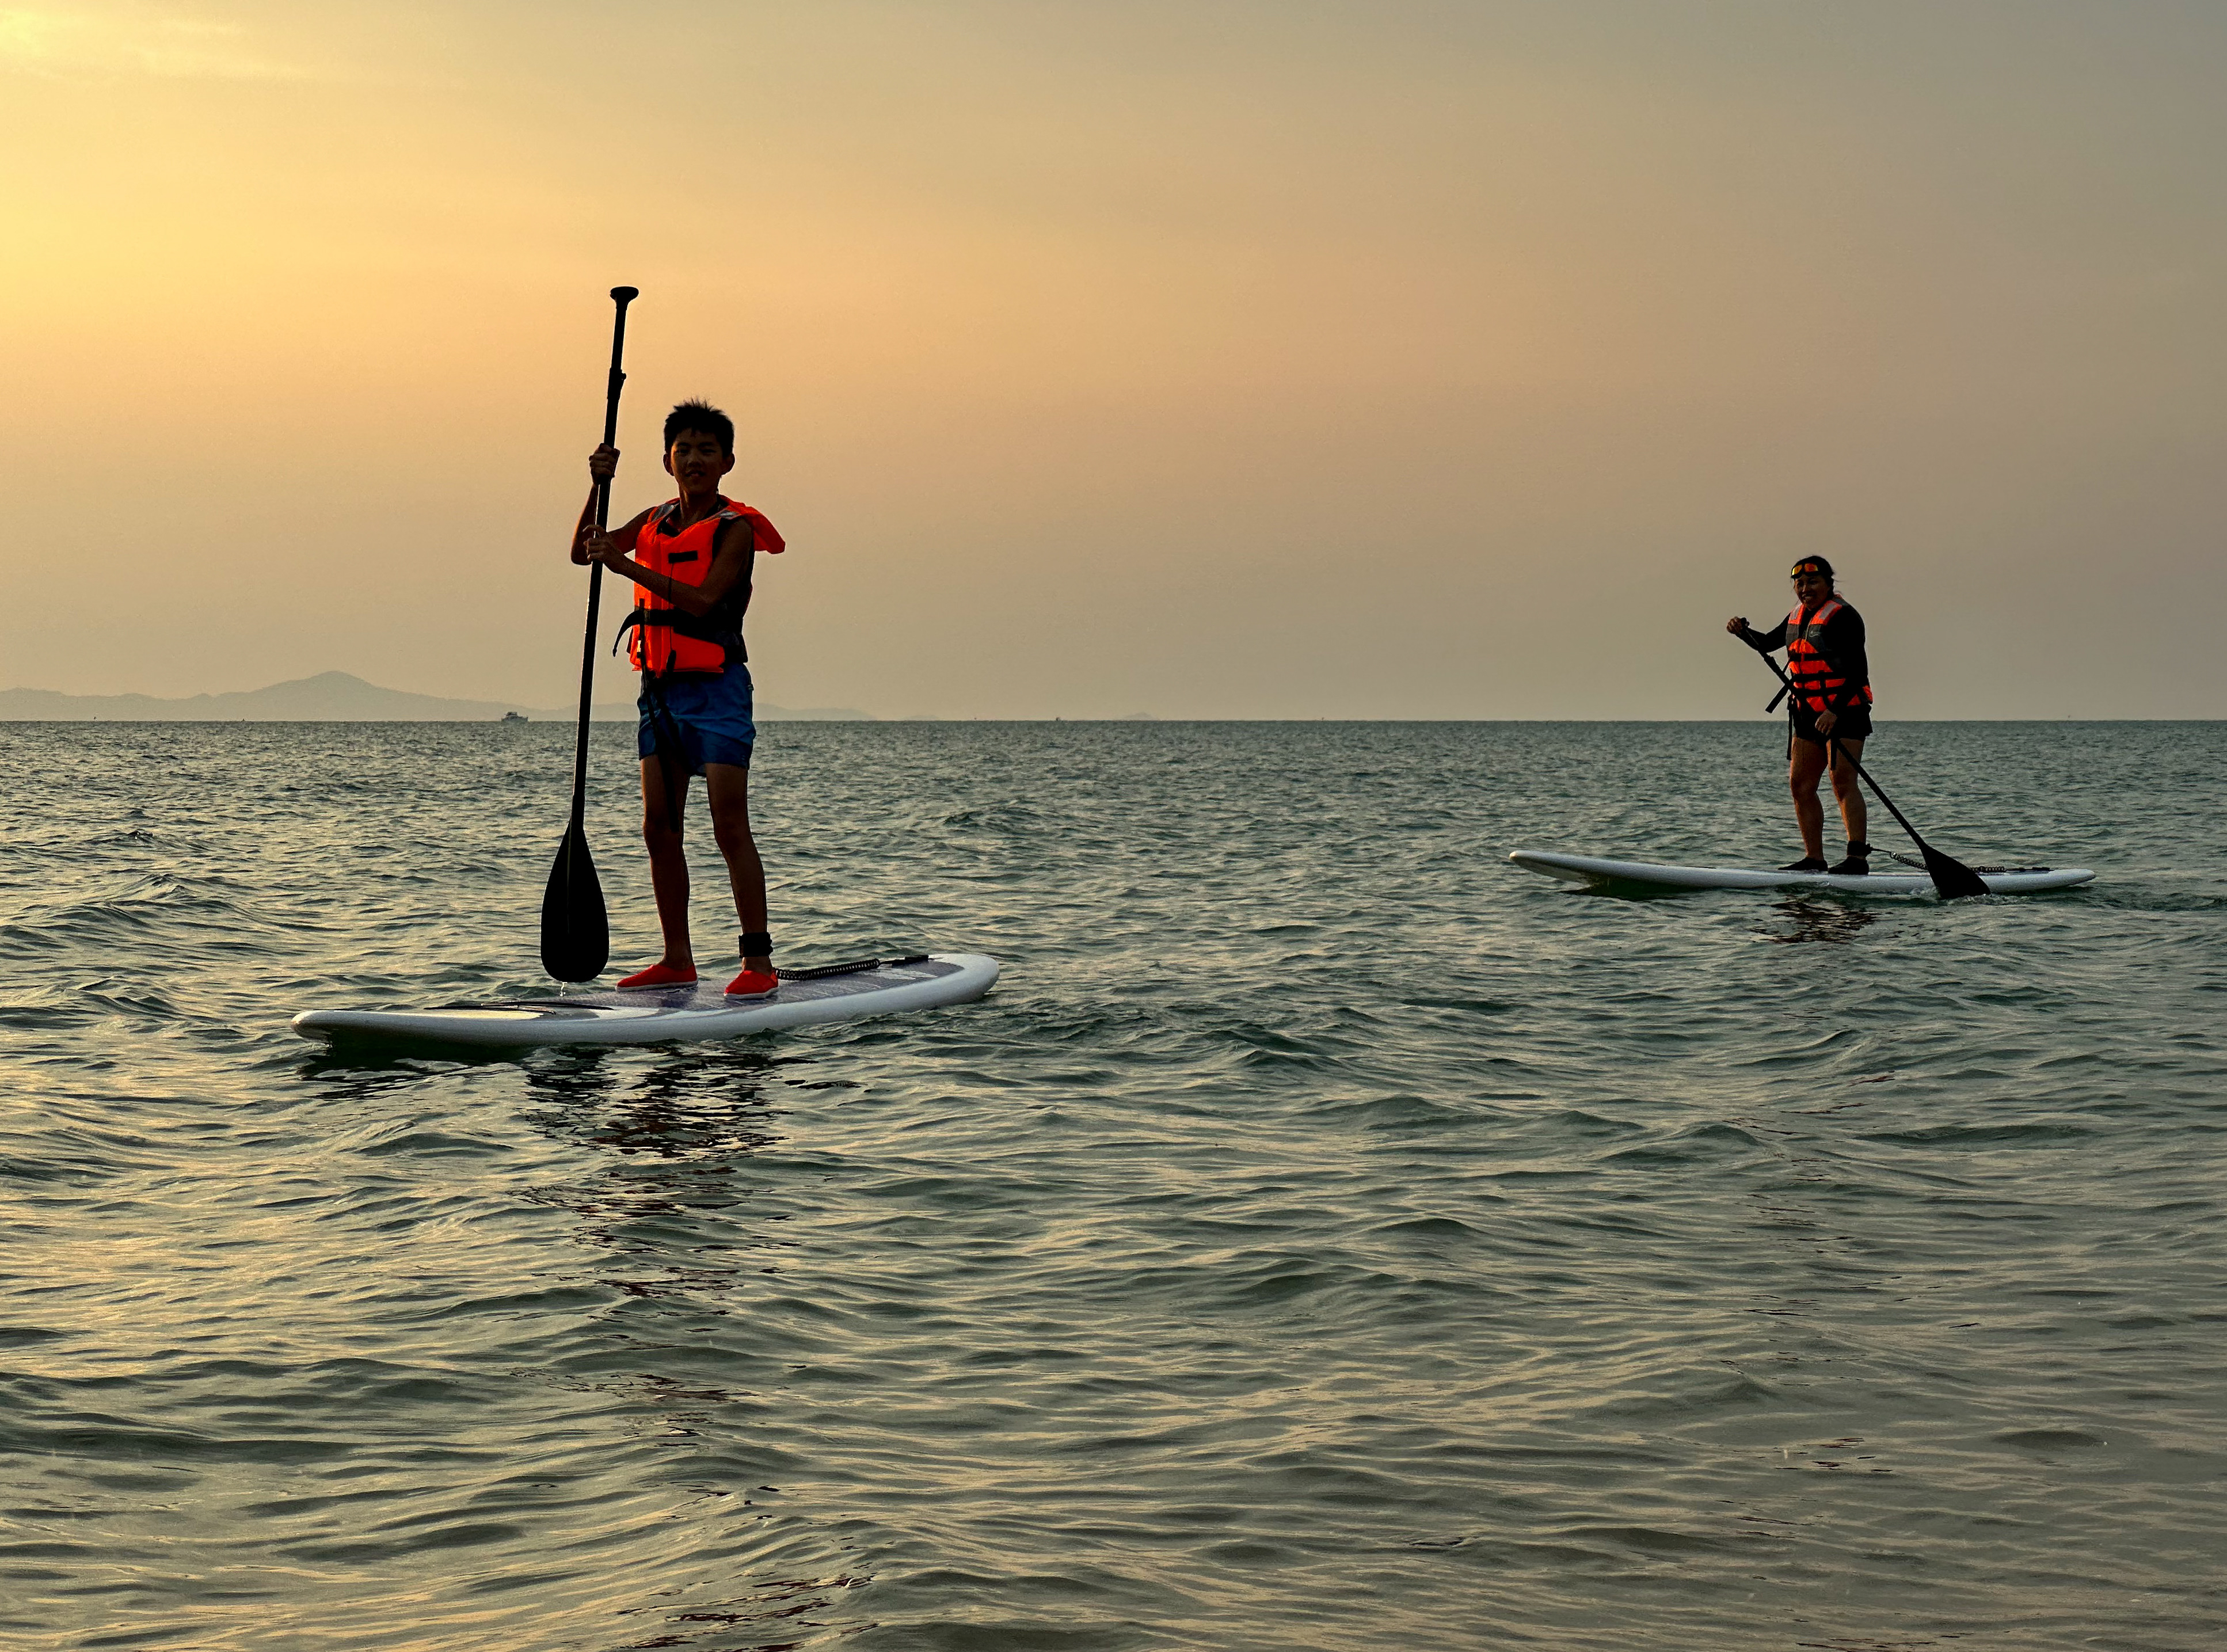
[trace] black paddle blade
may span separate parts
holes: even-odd
[[[604,899],[582,826],[576,823],[568,832],[558,850],[545,893],[541,921],[541,960],[546,972],[556,980],[576,983],[592,980],[604,970],[609,958],[609,927]]]
[[[1986,896],[1991,892],[1982,878],[1968,866],[1921,842],[1920,846],[1927,871],[1941,899],[1952,899]]]

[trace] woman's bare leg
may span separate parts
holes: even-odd
[[[1812,860],[1823,861],[1822,810],[1817,790],[1825,768],[1825,751],[1823,746],[1797,738],[1793,740],[1789,768],[1789,782],[1804,854]]]
[[[1861,784],[1854,765],[1860,761],[1863,740],[1848,740],[1835,742],[1837,755],[1832,769],[1832,782],[1849,843],[1867,843],[1867,807]]]

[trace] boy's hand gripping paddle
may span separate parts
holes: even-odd
[[[609,961],[608,913],[584,833],[585,785],[602,564],[590,564],[570,822],[553,864],[542,905],[540,954],[546,973],[562,982],[584,982],[597,978]],[[610,290],[616,309],[603,440],[605,445],[615,445],[619,403],[624,378],[622,364],[628,304],[639,296],[637,289],[622,286]],[[609,481],[597,483],[593,519],[599,532],[608,527]]]
[[[1984,896],[1992,893],[1981,877],[1968,866],[1929,845],[1854,756],[1828,735],[1828,767],[1830,756],[1837,755],[1849,762],[1860,777],[1913,841],[1922,855],[1925,869],[1941,898],[1950,899]],[[1783,686],[1780,699],[1797,692],[1791,679],[1773,658],[1758,649],[1759,656],[1778,678]]]

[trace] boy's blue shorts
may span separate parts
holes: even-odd
[[[737,663],[715,675],[686,675],[665,678],[659,687],[692,775],[701,775],[706,763],[725,763],[748,769],[755,743],[753,684],[746,666]],[[659,754],[657,731],[653,721],[650,688],[646,681],[638,701],[637,751],[642,758]]]

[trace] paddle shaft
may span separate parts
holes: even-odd
[[[1835,756],[1845,760],[1928,858],[1930,874],[1932,871],[1930,862],[1937,857],[1977,882],[1977,876],[1926,844],[1922,836],[1854,756],[1829,734],[1825,737],[1829,759]],[[1758,655],[1779,679],[1790,697],[1798,699],[1801,693],[1787,672],[1771,655],[1758,649]]]
[[[603,564],[592,563],[586,611],[570,827],[577,832],[583,829],[592,692]],[[620,286],[610,292],[616,309],[610,365],[607,382],[607,405],[603,441],[605,446],[615,445],[621,396],[625,376],[622,367],[628,306],[638,295],[638,290]],[[597,482],[593,519],[599,533],[607,528],[610,481]]]

